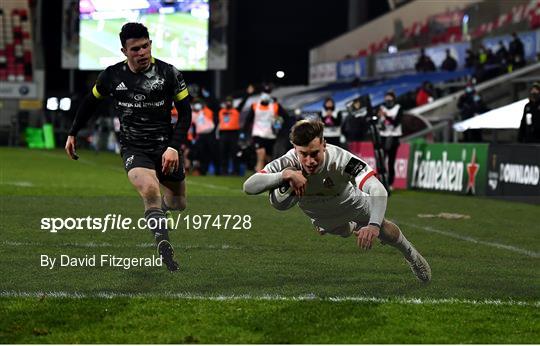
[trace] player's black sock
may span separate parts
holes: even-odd
[[[163,210],[159,208],[150,208],[145,211],[145,217],[147,224],[148,229],[153,233],[157,244],[158,243],[163,240],[169,240],[167,226],[167,220]]]

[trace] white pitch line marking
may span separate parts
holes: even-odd
[[[35,185],[31,182],[27,181],[3,181],[1,182],[0,183],[2,185],[6,185],[22,187],[32,187]]]
[[[318,301],[341,302],[385,303],[392,303],[410,305],[429,305],[452,304],[477,305],[508,306],[523,306],[540,307],[540,301],[524,301],[489,299],[482,299],[476,300],[472,299],[450,298],[413,298],[401,297],[389,298],[362,296],[351,296],[319,297],[314,294],[310,294],[295,296],[288,296],[268,294],[256,295],[210,295],[210,296],[186,293],[170,293],[172,294],[160,293],[153,294],[147,293],[136,293],[96,292],[90,293],[58,291],[39,291],[35,292],[17,291],[1,291],[0,297],[13,298],[41,298],[45,297],[78,299],[87,298],[101,298],[105,299],[122,298],[167,298],[191,300],[232,301],[246,300],[259,301]]]
[[[461,240],[466,241],[477,244],[485,245],[518,253],[531,257],[536,258],[540,258],[540,253],[534,251],[528,250],[513,246],[494,242],[480,240],[467,236],[465,236],[446,231],[440,230],[427,226],[422,226],[414,224],[406,223],[401,223],[403,224],[412,227],[418,228],[428,232],[434,233]]]
[[[81,243],[74,242],[66,243],[52,244],[36,242],[28,242],[6,241],[1,241],[0,246],[33,246],[64,247],[72,247],[95,248],[131,248],[135,247],[140,248],[153,248],[157,245],[153,243],[141,243],[133,245],[116,245],[104,242],[102,243],[91,242]],[[189,249],[201,249],[224,250],[238,250],[243,249],[243,247],[226,244],[213,245],[176,245],[175,248],[188,250]]]

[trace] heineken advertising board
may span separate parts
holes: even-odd
[[[453,192],[467,194],[485,195],[486,186],[486,166],[488,150],[488,144],[458,144],[451,143],[431,144],[421,143],[411,145],[408,179],[410,188]]]
[[[540,202],[540,145],[512,144],[505,145],[491,145],[489,150],[488,163],[488,182],[486,190],[488,196],[501,196],[529,202]]]

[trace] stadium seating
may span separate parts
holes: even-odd
[[[32,34],[29,5],[27,1],[19,1],[7,0],[1,2],[0,13],[0,81],[16,82],[29,81],[33,80],[33,49]]]
[[[414,91],[426,80],[428,80],[435,84],[463,78],[471,74],[471,69],[464,69],[452,72],[441,71],[418,74],[408,74],[383,80],[375,83],[371,83],[355,88],[351,88],[344,90],[338,90],[330,93],[336,103],[336,108],[340,109],[344,109],[346,104],[358,96],[369,94],[373,105],[380,105],[383,101],[385,92],[392,89],[398,97],[409,92]],[[306,104],[301,107],[302,111],[307,112],[321,110],[324,98],[322,97],[318,101]]]
[[[528,3],[514,6],[505,13],[500,14],[497,18],[476,24],[469,33],[472,39],[480,38],[491,33],[496,30],[508,30],[513,31],[512,26],[523,22],[527,22],[530,28],[533,29],[540,27],[540,0],[532,0]],[[407,46],[419,47],[421,42],[432,44],[439,44],[459,42],[463,39],[461,26],[457,25],[452,25],[448,27],[442,32],[430,32],[430,22],[439,15],[456,16],[463,15],[463,12],[441,14],[432,16],[424,20],[416,21],[407,27],[403,28],[402,37],[406,39],[409,43]],[[359,49],[357,55],[360,57],[378,53],[385,51],[389,43],[395,41],[396,37],[384,37],[381,40],[369,43],[366,48]],[[524,30],[521,27],[518,31]]]

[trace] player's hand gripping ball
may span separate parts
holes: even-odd
[[[272,206],[278,210],[282,211],[287,210],[291,208],[296,205],[299,199],[296,195],[293,189],[287,181],[280,186],[270,191],[269,196],[270,202]]]

